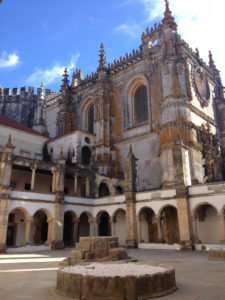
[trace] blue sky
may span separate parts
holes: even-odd
[[[0,30],[1,34],[0,53],[0,85],[8,88],[27,86],[39,87],[43,80],[46,88],[50,88],[59,91],[62,71],[64,67],[68,67],[71,75],[76,67],[80,67],[85,75],[95,71],[98,65],[98,53],[101,42],[105,43],[107,62],[111,62],[127,52],[131,52],[133,48],[138,48],[141,42],[141,34],[147,27],[151,27],[154,23],[162,20],[164,8],[164,0],[82,0],[38,0],[3,0],[0,6]],[[222,39],[224,24],[223,10],[221,0],[188,0],[170,0],[172,10],[179,26],[179,31],[185,39],[194,48],[199,46],[200,54],[208,62],[207,53],[210,48],[214,54],[215,60],[224,78],[225,72],[225,51]]]

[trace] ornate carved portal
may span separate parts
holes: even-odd
[[[212,182],[216,181],[216,176],[221,173],[221,162],[220,149],[219,142],[218,138],[216,134],[214,136],[211,132],[211,129],[209,124],[207,122],[207,125],[202,124],[201,129],[201,135],[202,151],[204,162],[205,176],[205,180],[208,182]]]

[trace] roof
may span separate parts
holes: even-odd
[[[35,134],[44,137],[42,134],[35,130],[25,125],[14,120],[13,119],[6,116],[0,115],[0,125],[2,125],[10,127],[27,132],[28,133]]]

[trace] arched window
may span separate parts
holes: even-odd
[[[106,183],[102,182],[99,187],[99,197],[103,197],[111,195],[110,194],[110,192],[108,187]]]
[[[83,148],[82,146],[81,156],[82,164],[84,165],[88,165],[90,164],[91,156],[91,151],[89,147],[85,146]]]
[[[142,85],[138,87],[134,94],[134,119],[135,125],[138,124],[142,123],[148,120],[148,111],[147,92],[147,87],[144,85]]]
[[[94,107],[93,105],[89,108],[88,112],[87,121],[87,131],[92,134],[94,134]]]

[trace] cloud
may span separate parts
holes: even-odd
[[[10,54],[7,54],[7,53],[5,50],[0,57],[0,68],[10,68],[15,66],[19,64],[20,60],[19,62],[19,57],[18,55],[14,53]]]
[[[117,31],[127,35],[133,38],[135,38],[139,36],[141,32],[141,26],[137,24],[130,25],[128,24],[123,24],[118,26],[114,29]]]
[[[178,31],[186,42],[194,49],[198,47],[200,52],[200,56],[208,63],[208,51],[211,50],[218,68],[221,72],[222,77],[225,79],[225,44],[223,41],[223,36],[222,32],[225,27],[225,21],[224,14],[225,2],[218,0],[188,0],[190,1],[182,0],[170,0],[170,8],[178,25]],[[162,19],[165,8],[165,2],[162,0],[129,0],[141,4],[143,8],[143,12],[145,16],[145,20],[140,24],[136,24],[136,26],[140,26],[145,29],[145,25],[151,27],[153,22],[158,21],[158,19]],[[126,31],[129,35],[129,30]],[[125,23],[123,27],[126,27]],[[127,5],[129,5],[128,1]]]
[[[60,62],[56,61],[52,67],[44,69],[40,68],[35,68],[35,72],[33,73],[27,78],[26,83],[26,84],[36,87],[34,86],[39,86],[43,82],[46,86],[52,83],[59,81],[61,79],[65,68],[68,68],[69,73],[72,69],[76,68],[75,67],[78,59],[80,55],[78,54],[72,56],[70,62],[66,65],[62,65]]]

